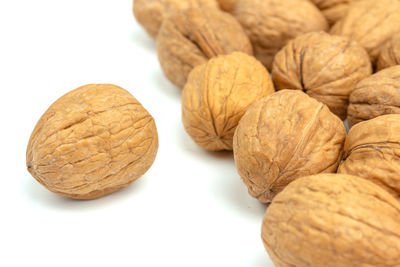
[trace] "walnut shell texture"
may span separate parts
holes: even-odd
[[[335,172],[341,159],[346,130],[342,121],[330,111],[328,107],[300,91],[294,90],[282,90],[253,104],[247,111],[240,121],[234,136],[234,154],[236,167],[242,179],[247,186],[250,194],[261,202],[268,203],[278,193],[291,182],[299,177],[321,173]]]
[[[311,0],[322,12],[326,18],[329,24],[332,25],[346,15],[350,4],[351,3],[358,0]]]
[[[378,59],[377,68],[379,70],[393,66],[398,65],[400,65],[400,33],[398,33],[393,36],[382,48],[379,55]]]
[[[152,117],[134,97],[125,90],[117,86],[109,84],[92,84],[80,87],[64,95],[51,105],[38,122],[32,133],[27,149],[27,164],[28,170],[34,178],[51,191],[62,196],[79,199],[92,199],[104,196],[125,187],[145,173],[153,163],[158,149],[158,137],[155,123]]]
[[[298,179],[285,188],[273,201],[267,210],[263,220],[262,229],[262,238],[264,245],[272,260],[277,267],[325,267],[400,266],[399,252],[400,248],[400,203],[377,185],[355,176],[336,174],[321,174]]]
[[[350,103],[348,109],[348,121],[350,127],[360,122],[378,117],[379,116],[390,114],[400,114],[400,66],[394,66],[383,70],[382,70],[367,78],[358,83],[356,87],[350,96]]]
[[[365,178],[372,181],[381,186],[400,200],[400,115],[396,114],[379,116],[374,119],[359,123],[351,129],[346,139],[344,149],[344,158],[338,170],[339,173],[350,174]]]
[[[211,151],[232,150],[233,138],[234,132],[240,119],[244,114],[249,106],[256,101],[273,93],[274,89],[272,81],[268,72],[263,65],[253,57],[240,52],[236,52],[229,55],[221,56],[211,59],[208,63],[195,67],[191,73],[183,91],[182,100],[182,119],[185,129],[195,142],[204,148]]]
[[[214,0],[134,0],[133,11],[135,17],[139,23],[143,26],[150,36],[156,38],[163,21],[167,18],[172,14],[186,9],[193,8],[218,8],[218,3]]]
[[[272,75],[273,79],[278,90],[283,89],[293,89],[302,90],[312,97],[313,97],[327,105],[333,113],[337,115],[343,120],[346,118],[349,96],[352,91],[358,82],[368,76],[372,74],[372,67],[367,52],[358,44],[350,41],[344,37],[330,35],[324,32],[313,32],[301,36],[289,42],[282,50],[278,52],[274,60]]]
[[[158,58],[165,75],[171,82],[182,89],[191,70],[196,66],[207,62],[209,59],[218,55],[229,54],[236,51],[243,52],[252,55],[252,47],[250,42],[239,23],[230,14],[214,9],[189,9],[176,14],[165,20],[160,30],[157,41]]]
[[[243,26],[253,45],[256,58],[260,60],[269,70],[271,70],[273,59],[276,53],[289,41],[305,33],[310,32],[324,30],[328,30],[328,24],[322,14],[311,2],[302,0],[242,0],[237,2],[233,14]]]
[[[219,4],[221,9],[227,12],[231,12],[234,8],[235,4],[240,0],[218,0]]]

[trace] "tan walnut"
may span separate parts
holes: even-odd
[[[158,137],[155,123],[152,117],[134,97],[125,90],[117,86],[109,84],[93,84],[80,87],[66,94],[53,103],[42,116],[33,131],[28,144],[26,159],[28,170],[37,181],[56,194],[77,199],[92,199],[104,196],[125,187],[145,173],[151,166],[156,156],[158,145]]]
[[[133,12],[135,17],[139,23],[143,26],[150,36],[156,38],[163,21],[167,18],[172,14],[189,8],[218,8],[218,3],[214,0],[134,0],[133,8]]]
[[[395,114],[378,117],[368,121],[362,122],[352,127],[346,139],[344,150],[344,158],[338,170],[339,173],[351,174],[368,179],[381,186],[400,200],[400,115]]]
[[[324,32],[313,32],[301,36],[289,42],[282,50],[278,52],[274,60],[272,73],[273,79],[278,90],[283,89],[293,89],[302,90],[312,97],[322,102],[328,106],[330,110],[344,120],[346,116],[350,93],[352,92],[356,84],[361,80],[371,75],[372,69],[368,54],[361,46],[354,42],[350,41],[344,37],[330,35]]]
[[[225,150],[232,150],[233,136],[238,123],[241,118],[252,103],[274,92],[273,84],[269,74],[265,67],[253,57],[240,52],[236,52],[229,55],[221,56],[211,59],[208,63],[195,67],[191,73],[183,91],[182,100],[182,121],[187,132],[197,144],[208,150],[214,151]]]
[[[253,45],[255,56],[271,71],[273,59],[277,52],[292,39],[305,33],[310,32],[324,30],[328,30],[328,25],[323,15],[311,2],[303,0],[242,0],[237,2],[233,14],[242,25],[249,37]]]
[[[277,267],[321,267],[400,266],[399,252],[400,248],[400,203],[384,190],[367,180],[354,176],[338,174],[322,174],[298,179],[285,188],[273,201],[265,213],[262,226],[262,239],[265,247],[270,257]]]
[[[174,15],[165,20],[160,30],[157,41],[158,58],[165,75],[172,83],[181,88],[183,87],[191,70],[196,66],[207,62],[207,60],[218,55],[229,54],[236,51],[243,52],[252,55],[252,47],[250,42],[239,23],[230,14],[214,9],[189,9]]]
[[[311,0],[322,12],[326,18],[329,24],[331,25],[338,21],[339,20],[344,16],[345,16],[351,3],[358,0]]]
[[[355,89],[350,96],[350,103],[348,109],[348,118],[349,126],[351,127],[356,124],[363,121],[372,119],[379,116],[389,114],[400,114],[400,66],[394,66],[389,68],[381,70],[381,71],[365,79],[358,83]]]
[[[231,12],[234,8],[235,4],[240,0],[218,0],[219,4],[221,9],[227,12]]]
[[[400,65],[400,33],[398,33],[393,36],[382,48],[379,55],[378,59],[377,68],[379,70],[393,66],[398,65]]]
[[[291,182],[299,177],[321,173],[335,172],[341,159],[346,130],[342,121],[330,111],[328,107],[300,91],[294,90],[282,90],[253,104],[247,111],[240,121],[234,136],[234,156],[237,170],[252,196],[265,203],[270,202],[274,197],[278,193]]]

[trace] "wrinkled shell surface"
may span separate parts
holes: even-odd
[[[396,0],[359,0],[361,1],[356,1],[350,5],[347,15],[340,20],[332,27],[331,32],[333,34],[346,36],[357,42],[366,49],[370,56],[371,60],[375,63],[382,47],[400,28],[400,1]]]
[[[274,263],[278,267],[323,267],[400,266],[399,252],[400,248],[400,204],[393,197],[378,186],[366,180],[354,176],[333,174],[322,174],[318,175],[300,178],[289,185],[275,198],[265,214],[262,227],[262,237],[264,245]]]
[[[382,47],[382,48],[379,56],[377,66],[378,70],[382,70],[382,69],[397,65],[400,65],[400,33],[399,33],[395,35]]]
[[[235,4],[240,0],[218,0],[220,6],[222,10],[223,10],[227,12],[231,12],[234,8]]]
[[[218,55],[229,54],[236,51],[247,53],[252,55],[252,47],[250,42],[239,23],[229,14],[224,12],[212,9],[191,9],[183,12],[177,13],[164,21],[157,40],[158,57],[162,68],[166,76],[172,83],[181,88],[183,87],[191,70],[196,66],[207,62],[209,59]]]
[[[208,63],[195,67],[191,73],[183,91],[182,102],[182,120],[185,128],[188,133],[196,143],[206,149],[214,151],[225,150],[232,150],[233,136],[238,123],[240,119],[244,114],[249,106],[256,101],[274,92],[274,88],[269,74],[265,67],[253,57],[240,52],[236,52],[226,56],[220,56],[210,60]]]
[[[218,8],[218,3],[214,0],[134,0],[133,11],[135,16],[137,20],[153,38],[155,38],[162,24],[162,22],[172,14],[186,9],[193,8]]]
[[[322,12],[326,18],[329,24],[333,24],[339,20],[344,16],[345,16],[348,10],[350,3],[357,1],[358,0],[311,0]]]
[[[308,1],[300,0],[242,0],[238,1],[233,12],[234,15],[242,25],[249,37],[252,43],[256,57],[270,70],[272,66],[273,58],[278,51],[292,39],[305,33],[310,32],[324,30],[328,30],[328,25],[323,15],[313,4]]]
[[[339,168],[338,172],[354,175],[368,179],[383,187],[400,200],[400,115],[396,114],[381,116],[371,120],[359,123],[351,129],[347,137],[344,148],[344,159]]]
[[[94,199],[111,193],[128,185],[146,172],[152,164],[156,156],[158,145],[158,139],[156,127],[153,118],[133,96],[125,90],[117,86],[108,84],[95,84],[81,87],[70,92],[60,98],[50,106],[38,122],[30,138],[27,150],[27,168],[34,178],[51,191],[60,195],[78,199]]]
[[[290,90],[282,90],[253,104],[241,119],[234,136],[234,155],[237,169],[244,182],[247,186],[251,195],[262,202],[268,202],[288,184],[299,177],[321,173],[335,172],[341,159],[343,146],[346,134],[346,130],[341,120],[329,111],[328,107],[300,91]]]
[[[400,114],[400,66],[395,66],[383,70],[359,82],[350,97],[350,104],[348,110],[348,120],[350,127],[362,121],[369,120],[382,115],[391,114]]]

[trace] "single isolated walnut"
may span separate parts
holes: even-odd
[[[232,150],[233,136],[238,123],[241,118],[252,103],[274,92],[273,84],[269,74],[265,67],[253,57],[240,52],[236,52],[229,55],[221,56],[211,59],[208,63],[195,67],[191,73],[183,91],[182,100],[182,121],[187,132],[197,144],[208,150],[214,151],[225,150]]]
[[[381,116],[371,120],[359,123],[352,128],[347,136],[344,148],[344,158],[337,172],[341,173],[350,174],[365,178],[372,181],[381,186],[400,200],[400,115],[396,114]]]
[[[324,32],[313,32],[301,36],[289,42],[282,50],[278,52],[274,60],[272,75],[277,89],[293,89],[302,90],[312,97],[313,97],[327,105],[333,113],[337,115],[343,120],[346,118],[349,96],[358,82],[368,76],[372,74],[372,69],[368,54],[361,46],[354,42],[350,41],[344,37],[330,35]]]
[[[303,0],[239,0],[236,5],[233,14],[242,25],[249,37],[253,45],[255,56],[271,71],[273,59],[277,52],[292,39],[305,33],[310,32],[324,30],[328,30],[328,25],[323,15],[311,2]]]
[[[348,109],[348,121],[350,127],[362,121],[369,120],[382,115],[391,114],[400,114],[400,66],[394,66],[389,68],[381,70],[381,71],[365,79],[358,83],[355,89],[350,96],[350,103]]]
[[[190,8],[218,8],[218,3],[214,0],[134,0],[133,7],[133,12],[135,17],[139,23],[143,26],[150,36],[156,38],[163,21],[164,20],[174,13],[180,11]]]
[[[277,267],[333,267],[344,266],[349,267],[372,266],[400,266],[399,252],[400,248],[400,203],[384,190],[369,181],[354,176],[338,174],[321,174],[319,175],[300,178],[289,185],[277,196],[267,210],[263,220],[262,229],[262,239],[265,247],[270,257]]]
[[[291,182],[299,177],[321,173],[335,172],[341,159],[344,141],[346,136],[346,130],[342,121],[330,111],[328,107],[300,91],[292,90],[282,90],[253,104],[247,111],[240,121],[234,136],[234,155],[237,169],[252,196],[265,203],[270,202],[274,197],[278,193]]]
[[[221,9],[227,12],[231,12],[234,8],[235,4],[240,0],[218,0],[219,4]]]
[[[357,0],[311,0],[322,12],[330,25],[334,24],[336,22],[346,15],[350,4],[355,1],[359,1]]]
[[[77,199],[92,199],[104,196],[125,187],[145,173],[151,166],[156,156],[158,145],[158,137],[155,123],[152,117],[134,97],[125,90],[117,86],[109,84],[93,84],[80,87],[64,95],[51,105],[38,122],[32,133],[27,149],[27,164],[28,170],[36,180],[52,192],[64,196]]]
[[[394,35],[382,48],[379,55],[378,59],[377,68],[379,70],[393,66],[398,65],[400,65],[400,31],[399,33]]]

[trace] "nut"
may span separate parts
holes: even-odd
[[[164,20],[174,13],[180,11],[190,8],[218,8],[218,3],[214,0],[134,0],[133,12],[137,20],[153,38],[157,38],[156,37],[163,21]]]
[[[218,0],[219,4],[221,9],[227,12],[231,12],[234,8],[235,4],[240,0]]]
[[[347,136],[344,148],[344,158],[337,172],[354,175],[368,179],[381,186],[400,200],[400,163],[399,159],[400,151],[400,115],[396,114],[381,116],[371,120],[359,123],[352,128]]]
[[[282,90],[253,104],[247,111],[240,121],[234,136],[234,155],[237,169],[244,182],[247,186],[251,195],[262,202],[267,203],[288,184],[299,177],[321,173],[336,172],[341,156],[346,133],[344,125],[339,118],[329,111],[328,107],[300,91],[292,90]]]
[[[305,33],[310,32],[324,30],[328,30],[328,25],[323,15],[313,4],[308,1],[300,0],[242,0],[237,2],[233,14],[243,26],[252,43],[256,57],[271,71],[274,56],[278,51],[292,39]]]
[[[377,68],[379,70],[393,66],[398,65],[400,65],[400,33],[398,33],[393,36],[382,48],[379,55],[378,59]]]
[[[236,52],[232,54],[211,59],[208,63],[195,67],[191,73],[183,91],[182,102],[182,118],[185,128],[188,133],[196,143],[204,148],[212,151],[227,150],[232,150],[233,135],[239,121],[249,106],[254,102],[274,92],[274,88],[269,74],[262,64],[253,57],[240,52]]]
[[[371,266],[400,266],[399,252],[400,248],[400,204],[393,197],[378,186],[366,180],[354,176],[333,174],[321,174],[319,175],[300,178],[289,185],[275,198],[267,210],[263,220],[262,229],[262,238],[264,245],[272,260],[277,267],[309,267],[331,267],[344,266],[348,267]]]
[[[158,145],[158,139],[156,127],[153,118],[133,96],[123,89],[117,86],[109,84],[93,84],[80,87],[66,94],[53,103],[40,119],[31,135],[27,149],[27,164],[28,170],[34,178],[51,191],[62,196],[79,199],[92,199],[104,196],[125,187],[142,175],[150,168],[156,156]]]
[[[346,15],[347,12],[350,4],[351,3],[358,0],[311,0],[322,12],[326,18],[329,24],[332,25]]]
[[[207,62],[209,59],[218,55],[229,54],[236,51],[252,54],[252,50],[251,43],[240,25],[230,14],[213,9],[190,9],[185,11],[178,13],[165,20],[161,28],[157,41],[157,47],[159,60],[162,68],[166,76],[172,83],[181,88],[183,87],[191,70],[196,66]]]
[[[272,73],[273,79],[278,90],[283,89],[295,89],[302,90],[312,97],[313,97],[327,105],[333,113],[337,115],[343,120],[346,118],[347,108],[350,94],[358,82],[368,76],[372,74],[372,69],[367,52],[360,46],[344,37],[330,35],[324,32],[315,32],[303,35],[289,42],[282,50],[278,52],[274,60]]]
[[[348,121],[350,127],[362,121],[369,120],[382,115],[391,114],[400,114],[400,66],[395,66],[383,70],[359,82],[350,97],[350,104],[348,108]]]

